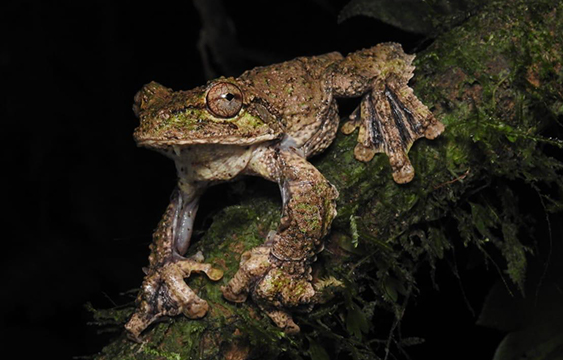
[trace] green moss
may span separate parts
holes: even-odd
[[[244,111],[234,122],[239,128],[242,132],[251,132],[255,130],[255,129],[259,127],[268,126],[260,118],[249,113]]]
[[[312,338],[334,346],[334,353],[347,352],[358,358],[373,358],[387,352],[376,344],[391,344],[394,330],[416,288],[416,271],[426,262],[431,270],[454,248],[459,252],[471,247],[480,251],[483,261],[494,266],[509,288],[521,289],[526,275],[527,260],[534,245],[523,241],[529,237],[527,215],[518,212],[518,192],[512,190],[515,182],[539,195],[547,210],[562,210],[563,204],[542,191],[547,188],[563,191],[562,162],[545,154],[547,149],[561,146],[561,142],[542,133],[557,126],[557,117],[562,115],[563,71],[559,60],[563,57],[563,4],[545,0],[531,1],[513,1],[492,2],[460,26],[442,35],[416,59],[415,92],[446,126],[446,131],[437,140],[417,140],[408,155],[417,173],[412,183],[401,185],[393,183],[387,156],[379,154],[367,164],[356,161],[353,155],[357,135],[339,135],[327,152],[311,161],[339,191],[338,214],[326,243],[328,249],[319,255],[318,272],[324,278],[332,277],[345,285],[334,298],[304,315],[295,315],[303,331],[294,337],[285,335],[257,311],[251,302],[232,304],[222,298],[220,288],[237,270],[242,252],[262,243],[269,231],[277,228],[281,207],[277,198],[257,197],[251,191],[242,205],[228,207],[214,217],[211,227],[191,251],[202,250],[207,260],[226,272],[224,278],[216,283],[198,275],[188,279],[190,286],[209,302],[212,310],[204,319],[195,321],[178,317],[149,331],[149,347],[187,358],[212,358],[220,352],[219,338],[234,339],[235,328],[243,333],[253,348],[262,350],[264,359],[284,353],[298,358]],[[147,358],[157,355],[138,352],[139,348],[121,339],[106,348],[100,358],[125,358],[132,352]],[[363,325],[373,316],[378,316],[379,331]],[[396,319],[386,322],[381,314],[388,310]],[[287,287],[286,278],[280,278],[272,287]],[[304,202],[303,213],[313,214]],[[311,226],[319,226],[312,217]],[[357,247],[350,245],[357,238]]]
[[[155,358],[170,360],[180,360],[182,359],[180,354],[179,353],[169,352],[153,348],[147,347],[143,347],[142,350],[143,353]]]
[[[168,122],[169,126],[181,128],[188,130],[192,130],[196,128],[197,123],[198,119],[202,119],[208,116],[207,112],[199,109],[186,109],[185,111],[179,112],[171,116]]]
[[[556,59],[561,57],[561,10],[553,11],[553,2],[536,1],[532,4],[523,2],[497,2],[490,6],[488,11],[474,17],[462,27],[455,29],[440,39],[440,46],[434,46],[418,57],[417,91],[427,102],[434,105],[435,111],[447,125],[447,163],[451,169],[458,169],[462,166],[480,168],[484,165],[487,170],[499,176],[513,178],[518,177],[530,181],[529,171],[531,166],[537,166],[540,154],[537,148],[539,143],[561,146],[560,141],[543,137],[540,131],[551,121],[544,116],[557,117],[561,91],[561,68]],[[426,75],[436,73],[443,74],[438,83]],[[555,180],[553,169],[546,168],[550,182]],[[545,181],[545,177],[535,177],[534,181]],[[547,45],[550,50],[547,55],[542,49]],[[514,153],[513,148],[518,148],[519,155]],[[475,36],[477,29],[483,36]],[[535,100],[544,99],[541,104]]]
[[[286,294],[287,298],[298,299],[304,294],[308,291],[308,284],[304,279],[297,280],[293,278],[287,276],[287,274],[281,270],[277,270],[272,272],[270,277],[264,281],[261,285],[261,289],[266,293],[277,293]]]
[[[318,206],[309,204],[310,203],[301,202],[295,206],[295,211],[299,213],[302,221],[302,225],[299,230],[304,233],[312,233],[319,229],[321,224],[321,219],[319,216],[319,210]]]

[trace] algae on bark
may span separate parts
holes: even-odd
[[[234,304],[224,300],[219,289],[236,272],[242,252],[263,242],[269,230],[276,228],[281,209],[278,196],[253,196],[251,190],[240,205],[227,207],[215,216],[211,227],[190,252],[203,251],[207,260],[226,272],[220,282],[211,282],[202,277],[189,278],[189,285],[210,303],[210,311],[204,319],[195,321],[180,317],[155,325],[146,332],[146,343],[134,344],[122,335],[102,350],[97,359],[183,359],[244,358],[248,356],[329,359],[340,353],[349,353],[353,359],[374,359],[418,342],[417,338],[402,338],[396,329],[416,288],[416,271],[423,264],[429,264],[431,269],[454,247],[459,252],[471,247],[480,250],[484,262],[496,267],[507,288],[516,293],[523,291],[527,258],[533,255],[533,244],[520,241],[527,230],[526,214],[518,209],[518,185],[530,188],[539,196],[546,212],[560,211],[563,207],[560,197],[563,189],[562,162],[551,154],[562,148],[560,119],[563,113],[563,4],[551,1],[512,1],[493,2],[459,26],[438,37],[427,49],[417,55],[414,83],[415,92],[446,126],[446,130],[436,141],[416,141],[409,155],[416,171],[415,179],[407,185],[394,184],[386,157],[382,153],[366,165],[353,158],[354,137],[340,134],[330,148],[312,161],[339,190],[338,213],[315,270],[328,300],[309,313],[295,315],[302,330],[298,335],[286,336],[255,308],[252,303]],[[126,307],[120,310],[95,310],[96,319],[119,327],[133,307]]]

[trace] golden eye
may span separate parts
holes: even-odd
[[[223,118],[228,118],[236,116],[242,107],[243,96],[241,90],[234,84],[226,82],[221,82],[213,85],[209,90],[206,99],[207,105],[210,111],[216,116]]]

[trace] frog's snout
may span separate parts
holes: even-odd
[[[160,84],[153,81],[145,85],[135,94],[134,98],[133,111],[139,119],[142,111],[157,104],[161,104],[163,100],[167,98],[172,91],[171,89],[167,88]]]
[[[139,118],[140,113],[141,99],[141,91],[143,90],[139,90],[135,95],[134,98],[134,102],[132,108],[133,111],[136,117]]]

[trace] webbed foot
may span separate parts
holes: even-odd
[[[181,258],[167,263],[158,268],[150,269],[143,282],[140,294],[137,299],[138,307],[128,322],[125,326],[130,338],[136,341],[140,341],[140,333],[155,321],[164,316],[175,316],[181,313],[192,320],[203,317],[208,312],[208,305],[206,301],[198,297],[196,293],[185,283],[184,278],[188,277],[193,273],[205,273],[211,280],[216,281],[222,278],[223,274],[221,270],[213,268],[211,264],[202,263],[202,256],[188,259]]]
[[[423,137],[430,139],[436,138],[444,129],[444,125],[434,117],[428,108],[414,95],[413,91],[407,84],[412,75],[414,67],[410,66],[409,72],[404,73],[401,77],[391,78],[373,87],[371,92],[367,93],[362,99],[360,106],[350,115],[349,121],[344,124],[341,129],[343,133],[349,134],[359,127],[358,143],[355,148],[354,152],[356,159],[366,162],[370,161],[376,153],[385,152],[389,157],[394,179],[397,183],[406,183],[412,180],[414,171],[407,154],[414,141]]]

